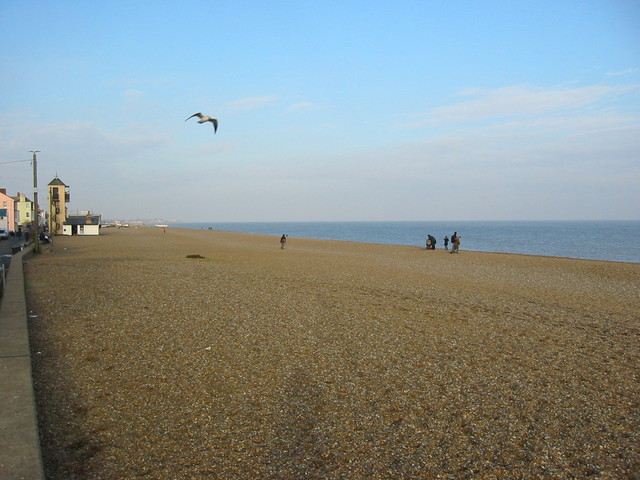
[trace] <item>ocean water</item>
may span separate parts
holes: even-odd
[[[461,250],[509,253],[640,263],[640,221],[474,221],[446,222],[434,221],[412,222],[254,222],[223,223],[217,222],[173,223],[169,226],[209,230],[209,229],[271,235],[279,238],[283,234],[288,234],[290,245],[298,237],[396,245],[414,246],[424,248],[428,233],[437,238],[436,248],[444,248],[443,238],[457,231],[462,239]]]

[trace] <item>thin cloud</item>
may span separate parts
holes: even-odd
[[[274,95],[266,96],[248,97],[233,101],[230,104],[231,109],[236,110],[252,110],[260,108],[274,104],[278,99],[278,97]]]
[[[142,90],[136,89],[129,89],[124,91],[122,95],[124,99],[125,100],[131,102],[136,101],[142,98],[145,94]]]
[[[546,89],[533,87],[526,85],[517,85],[490,90],[484,90],[466,89],[460,93],[465,96],[474,96],[474,99],[456,104],[434,108],[428,114],[426,119],[411,124],[412,128],[429,124],[456,123],[488,120],[503,117],[520,117],[530,115],[541,115],[584,107],[595,103],[610,95],[621,94],[639,88],[635,86],[616,87],[601,85],[573,88],[558,88]]]
[[[311,102],[299,102],[289,106],[287,109],[288,112],[293,112],[306,111],[317,110],[323,108],[319,105]]]
[[[639,68],[630,68],[625,70],[613,72],[607,72],[606,75],[609,76],[622,76],[635,73],[638,72]]]

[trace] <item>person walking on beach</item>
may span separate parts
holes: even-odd
[[[455,244],[457,236],[457,232],[453,232],[455,233],[452,235],[450,240],[452,245],[452,249],[451,249],[450,253],[455,253]]]
[[[448,236],[445,236],[444,239],[444,249],[447,250],[448,250],[449,239]]]
[[[287,241],[287,235],[285,234],[283,234],[280,239],[281,249],[284,249]]]

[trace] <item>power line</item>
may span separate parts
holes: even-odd
[[[28,162],[32,162],[31,158],[30,160],[13,161],[5,162],[0,162],[0,165],[5,164],[17,163]]]

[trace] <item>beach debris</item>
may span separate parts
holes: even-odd
[[[192,118],[197,116],[199,118],[198,123],[201,124],[208,122],[212,122],[214,130],[214,135],[217,131],[218,125],[218,121],[217,119],[207,115],[204,115],[200,112],[198,112],[189,117],[185,120],[185,122]]]
[[[199,259],[203,259],[206,258],[198,254],[190,254],[185,258],[194,258]]]

